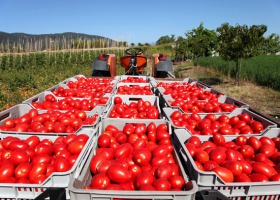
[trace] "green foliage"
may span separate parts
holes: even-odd
[[[240,69],[240,79],[253,82],[259,85],[270,87],[276,90],[280,90],[280,56],[274,55],[262,55],[254,57],[247,59],[243,59],[241,63],[242,63],[242,67]],[[234,61],[226,61],[219,57],[206,57],[204,58],[197,58],[194,60],[194,64],[206,67],[210,67],[215,69],[221,72],[226,75],[233,77],[235,77],[236,70]]]
[[[201,23],[198,28],[192,29],[193,30],[185,34],[187,38],[187,46],[190,50],[190,51],[194,56],[195,57],[204,57],[211,56],[216,47],[218,39],[216,32],[213,30],[211,30],[204,28],[203,23]]]
[[[170,37],[167,35],[161,37],[156,41],[156,45],[161,45],[166,44],[175,43],[175,35],[171,35],[171,37]]]

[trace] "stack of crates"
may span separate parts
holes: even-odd
[[[32,136],[37,136],[40,140],[54,142],[73,133],[77,136],[83,134],[89,137],[71,169],[64,172],[54,172],[40,184],[22,183],[0,183],[0,199],[42,199],[46,197],[50,199],[84,199],[88,200],[99,199],[172,199],[176,200],[213,199],[229,199],[236,200],[259,199],[280,199],[279,181],[257,182],[224,182],[214,171],[203,171],[197,164],[185,144],[192,136],[198,137],[201,142],[212,141],[212,135],[204,135],[196,127],[199,122],[205,119],[224,118],[229,119],[247,114],[251,120],[260,122],[263,126],[262,131],[241,136],[261,138],[278,138],[280,133],[279,125],[265,115],[256,112],[247,104],[237,100],[213,88],[198,81],[187,78],[183,80],[157,79],[147,76],[117,76],[113,78],[92,77],[88,78],[83,75],[76,75],[61,82],[11,108],[0,112],[0,137],[2,142],[6,138],[15,137],[20,140],[25,140]],[[185,183],[181,190],[161,191],[152,190],[148,191],[132,190],[115,190],[91,189],[90,185],[94,175],[91,171],[91,160],[99,152],[98,139],[111,126],[122,132],[127,124],[148,126],[152,121],[156,126],[165,125],[172,142],[172,157],[179,168],[179,173],[183,178]],[[75,130],[62,132],[52,131],[35,131],[30,128],[22,132],[17,129],[8,130],[4,126],[7,120],[20,118],[37,109],[38,115],[47,116],[55,113],[60,116],[68,114],[72,116],[82,110],[86,113],[85,118],[91,119],[91,123],[80,124]],[[233,108],[229,111],[217,110],[208,111],[202,107],[208,103],[229,105]],[[134,109],[138,102],[145,103],[156,110],[154,115],[143,114],[142,109]],[[116,111],[118,106],[131,107],[130,111],[135,115],[120,114]],[[224,135],[226,142],[234,142],[239,135]],[[190,102],[196,102],[196,108],[192,110],[181,105],[186,104],[190,105]],[[92,106],[85,109],[79,105],[88,103],[93,101]],[[51,95],[53,96],[54,106],[45,100]],[[115,98],[122,99],[122,106],[116,105]],[[174,120],[173,116],[175,112],[184,118]],[[187,124],[189,119],[198,120],[191,125]],[[58,105],[73,102],[65,107]],[[115,111],[119,114],[111,114]]]

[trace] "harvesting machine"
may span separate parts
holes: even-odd
[[[173,71],[173,64],[169,56],[165,54],[154,54],[153,57],[152,72],[152,76],[156,78],[175,78]]]
[[[116,55],[114,54],[99,54],[93,62],[92,65],[92,76],[98,76],[113,77],[117,75],[116,66]]]

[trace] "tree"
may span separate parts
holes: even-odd
[[[131,46],[135,46],[135,44],[133,43],[131,43]]]
[[[279,35],[275,34],[271,34],[271,35],[264,39],[262,43],[260,44],[258,48],[261,53],[261,54],[265,54],[265,55],[269,54],[272,55],[277,53],[280,52],[280,40]]]
[[[203,27],[203,23],[200,23],[199,27],[195,29],[192,29],[192,31],[185,33],[187,39],[188,47],[192,53],[195,57],[205,57],[210,56],[213,54],[212,53],[216,47],[218,39],[217,36],[216,32],[213,30],[209,30]]]
[[[161,37],[156,41],[156,45],[160,45],[165,44],[175,43],[175,35],[172,34],[170,38],[168,35],[166,35]]]
[[[264,25],[254,25],[249,28],[245,25],[241,26],[237,24],[235,27],[231,26],[227,23],[221,25],[221,27],[217,28],[219,42],[217,51],[218,51],[220,56],[225,60],[230,60],[235,62],[236,64],[235,76],[235,80],[238,85],[239,81],[239,73],[241,64],[240,61],[242,59],[246,59],[257,55],[260,53],[257,48],[258,46],[264,39],[263,35],[267,31],[267,27]]]

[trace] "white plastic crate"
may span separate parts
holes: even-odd
[[[48,91],[45,91],[33,96],[26,100],[21,103],[23,104],[27,104],[33,108],[35,108],[32,104],[33,102],[37,102],[41,103],[41,102],[45,101],[45,96],[49,94],[53,95],[55,97],[56,101],[59,101],[64,99],[67,97],[59,97],[55,96],[52,92]],[[105,107],[111,104],[111,99],[113,95],[114,94],[106,94],[106,93],[101,97],[108,97],[108,100],[106,104],[98,104],[98,106],[105,106]],[[90,100],[90,98],[82,98],[70,97],[75,100],[78,100],[83,101],[81,100],[86,99]],[[94,108],[90,111],[86,111],[84,112],[89,112],[94,111],[95,108]]]
[[[4,121],[8,119],[13,119],[18,118],[29,112],[32,108],[30,105],[26,104],[18,104],[8,109],[1,112],[0,113],[0,126],[3,125]],[[98,116],[96,120],[93,124],[89,125],[84,125],[76,131],[76,134],[80,132],[83,128],[89,128],[96,129],[97,124],[98,124],[101,119],[102,115],[103,115],[104,107],[100,106],[96,106],[91,112],[86,112],[87,116],[88,117],[92,117],[96,114],[98,114]],[[0,133],[10,134],[11,133],[15,133],[17,132],[9,131],[4,131],[0,130]],[[37,132],[23,132],[19,134],[40,134]],[[48,111],[44,110],[38,110],[39,114],[45,113]],[[46,134],[69,134],[67,133],[44,133]],[[67,112],[65,111],[59,111],[62,112]],[[43,133],[39,133],[42,134],[44,134]]]
[[[91,151],[89,156],[86,161],[85,164],[81,170],[77,171],[69,183],[69,187],[71,200],[93,200],[97,199],[102,200],[110,200],[118,198],[123,199],[147,199],[160,200],[164,199],[181,200],[195,200],[195,194],[197,190],[197,186],[195,182],[191,181],[192,188],[190,190],[176,191],[145,191],[111,190],[104,190],[86,189],[82,189],[86,186],[90,184],[92,177],[89,166],[91,159],[95,154],[97,147],[96,143]],[[100,124],[100,132],[104,131],[107,125],[113,125],[120,129],[122,129],[126,123],[144,123],[147,125],[152,121],[146,120],[140,121],[131,119],[129,120],[122,120],[120,119],[116,120],[108,119],[104,119]],[[176,151],[174,151],[174,157],[180,169],[180,172],[186,182],[190,181],[187,177]],[[157,125],[164,123],[168,124],[168,122],[164,120],[160,120],[153,122]]]
[[[75,173],[75,172],[80,170],[84,164],[84,163],[97,139],[97,130],[87,128],[83,128],[77,135],[81,134],[85,134],[89,136],[89,138],[86,144],[71,169],[65,172],[55,172],[51,175],[41,184],[20,184],[0,183],[0,198],[9,199],[34,199],[37,197],[49,188],[65,188],[66,192],[66,199],[70,199],[68,184],[69,184],[70,180]],[[26,139],[31,136],[27,134],[0,134],[0,141],[7,137],[11,136],[16,137],[20,139]],[[57,140],[58,135],[37,135],[41,140],[46,139],[53,141]]]
[[[154,94],[149,94],[151,95],[155,95],[154,92],[154,88],[151,83],[127,83],[123,82],[125,83],[120,82],[122,83],[117,83],[116,86],[115,94],[119,93],[118,92],[119,87],[125,86],[129,87],[138,86],[143,87],[148,86],[150,87],[150,91]]]
[[[124,103],[128,104],[132,102],[137,102],[139,100],[149,101],[152,105],[156,106],[159,112],[159,118],[162,118],[161,107],[160,109],[159,102],[159,98],[157,96],[149,95],[145,95],[141,96],[137,95],[113,95],[111,101],[111,105],[106,107],[104,118],[109,118],[109,115],[113,108],[115,104],[114,103],[114,98],[117,97],[121,97],[123,105]]]
[[[270,129],[277,127],[277,124],[266,118],[255,113],[248,108],[237,108],[228,114],[223,113],[215,114],[216,117],[218,117],[222,115],[225,115],[231,118],[231,117],[236,116],[240,114],[247,113],[253,119],[262,123],[264,127],[264,130],[258,134],[252,134],[253,136],[262,135],[270,134],[268,133],[272,130]],[[167,119],[171,124],[174,129],[186,129],[185,127],[175,126],[170,117],[173,112],[176,111],[180,111],[181,113],[185,113],[179,108],[172,108],[164,107],[162,113],[164,117],[163,118]],[[203,119],[208,113],[203,113],[205,114],[200,114],[200,117]],[[225,137],[229,136],[230,135],[225,135]]]
[[[223,194],[231,199],[238,200],[264,199],[280,199],[280,182],[276,181],[262,182],[239,182],[227,183],[218,177],[215,172],[207,172],[199,170],[194,162],[194,161],[184,144],[191,135],[187,131],[183,129],[176,129],[174,132],[174,143],[178,152],[181,157],[182,163],[186,168],[187,173],[191,179],[196,181],[198,185],[199,190],[207,190],[212,189],[219,190]],[[280,128],[272,128],[272,134],[264,135],[271,138],[279,136],[280,132]],[[207,141],[212,137],[210,136],[201,136],[199,137],[202,142]],[[226,141],[233,141],[237,136],[229,136],[225,137]],[[256,136],[257,138],[261,138],[263,136]]]

